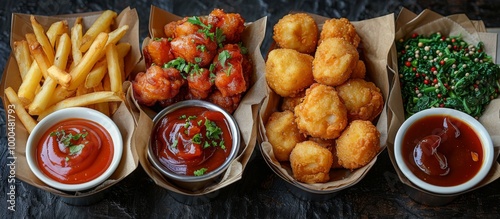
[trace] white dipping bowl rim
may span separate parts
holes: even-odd
[[[397,132],[394,144],[394,154],[397,165],[404,175],[414,184],[418,187],[426,191],[438,194],[456,194],[465,192],[473,187],[483,180],[490,170],[494,160],[494,147],[489,133],[479,121],[471,116],[461,111],[449,108],[431,108],[429,109],[423,110],[409,117],[402,125]],[[401,150],[403,140],[407,129],[417,121],[425,117],[432,116],[435,115],[439,115],[452,117],[460,120],[469,125],[478,136],[483,146],[483,163],[477,174],[469,180],[461,184],[453,186],[436,186],[419,179],[407,166],[403,158]]]
[[[117,168],[121,160],[123,149],[123,142],[121,133],[116,124],[106,115],[96,110],[84,107],[72,107],[55,111],[42,119],[35,127],[28,138],[26,148],[26,158],[29,167],[36,177],[49,186],[63,191],[72,192],[88,190],[99,185],[111,176]],[[56,181],[43,173],[38,165],[36,153],[39,140],[48,129],[57,123],[67,119],[84,119],[96,122],[102,126],[108,131],[112,139],[114,149],[112,161],[103,174],[92,180],[87,182],[76,184],[67,184]]]

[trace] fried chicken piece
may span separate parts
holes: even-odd
[[[225,37],[223,42],[227,44],[237,43],[241,41],[241,36],[245,28],[245,21],[240,14],[234,13],[226,13],[221,9],[214,9],[208,16],[208,23],[213,25],[214,28],[219,28],[222,32]]]
[[[290,156],[291,152],[297,143],[304,141],[306,139],[304,135],[300,133],[295,122],[295,118],[293,112],[287,110],[282,112],[276,112],[272,113],[265,125],[266,135],[272,147],[275,158],[279,161],[288,161]]]
[[[349,79],[359,60],[359,54],[355,47],[341,38],[327,38],[317,48],[313,62],[313,75],[315,80],[320,83],[332,86],[337,86],[343,83]]]
[[[314,52],[316,48],[317,44],[318,36],[318,29],[317,25],[314,20],[310,15],[303,13],[298,13],[294,14],[289,14],[284,16],[277,22],[273,28],[273,38],[279,47],[284,48],[297,50],[298,52],[310,54]]]
[[[344,104],[338,95],[334,87],[329,86],[317,83],[316,83],[306,90],[306,95],[301,103],[295,107],[296,122],[300,131],[313,137],[317,137],[327,139],[335,139],[340,135],[348,123],[347,114],[347,110]]]
[[[319,145],[313,141],[305,141],[296,144],[290,155],[290,162],[294,178],[301,182],[308,183],[323,183],[329,181],[330,177],[329,174],[333,161],[333,156],[331,152],[327,149]]]
[[[134,93],[134,98],[141,104],[148,106],[152,106],[158,101],[169,99],[175,97],[178,93],[185,81],[178,70],[173,68],[163,68],[157,65],[153,65],[145,71],[137,74],[132,84],[133,89]]]
[[[302,102],[302,100],[305,96],[305,90],[299,93],[294,96],[289,97],[285,97],[281,99],[282,103],[281,101],[280,110],[282,111],[289,110],[293,112],[295,107]]]
[[[214,85],[214,82],[215,78],[210,72],[208,69],[203,68],[198,71],[193,72],[187,76],[186,81],[187,79],[189,89],[190,99],[203,99],[207,98],[212,90],[212,85]]]
[[[291,49],[275,49],[269,52],[266,63],[266,80],[270,88],[282,97],[287,97],[294,96],[314,83],[313,71],[312,70],[313,57],[310,55],[301,53]]]
[[[167,38],[157,38],[149,41],[147,45],[143,48],[143,53],[145,61],[146,67],[147,68],[149,68],[152,64],[156,64],[157,65],[162,66],[170,61],[174,59],[174,55],[171,51],[171,48],[170,43]]]
[[[339,160],[339,164],[348,169],[353,170],[364,166],[370,162],[377,154],[380,150],[380,134],[376,127],[369,121],[359,120],[353,120],[348,126],[342,134],[336,141],[337,156]]]
[[[355,69],[353,69],[353,71],[351,75],[351,78],[355,78],[364,79],[366,75],[366,67],[364,61],[360,60],[359,59],[356,65]]]
[[[176,57],[180,57],[190,63],[197,64],[201,67],[208,67],[212,62],[217,52],[217,44],[209,38],[203,33],[197,32],[192,34],[176,37],[170,42],[172,51]]]
[[[224,97],[220,91],[218,90],[214,90],[207,99],[208,101],[213,103],[221,107],[231,114],[237,109],[241,100],[242,95],[240,94]]]
[[[334,139],[326,139],[311,137],[310,136],[307,140],[316,142],[319,145],[327,149],[332,153],[333,157],[333,162],[331,168],[333,169],[340,168],[344,168],[339,164],[337,155],[336,154],[336,140]]]
[[[215,84],[217,88],[222,94],[225,97],[241,94],[247,90],[248,86],[248,78],[250,73],[244,70],[248,70],[248,66],[244,66],[249,62],[244,60],[248,58],[242,54],[240,49],[238,45],[234,44],[226,44],[220,51],[217,55],[214,60],[216,76],[215,80]]]
[[[360,38],[356,31],[356,29],[352,23],[348,19],[344,18],[333,18],[326,21],[325,22],[320,33],[320,45],[326,38],[341,38],[347,41],[351,44],[356,48],[357,48],[360,42]]]
[[[381,112],[383,108],[384,104],[383,96],[379,89],[374,83],[366,81],[362,79],[350,79],[345,83],[341,85],[336,87],[338,94],[343,101],[347,109],[348,113],[348,117],[349,121],[358,120],[356,119],[364,120],[373,121]]]

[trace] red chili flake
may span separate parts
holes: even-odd
[[[440,98],[442,97],[442,94],[438,93],[440,94],[437,94],[437,97]]]
[[[431,67],[431,72],[433,72],[437,70],[438,69],[434,66]]]
[[[426,77],[426,74],[424,73],[422,73],[422,77]]]
[[[440,65],[444,65],[445,63],[444,59],[443,61],[442,59],[440,62]]]
[[[412,36],[412,38],[414,38],[418,37],[418,34],[417,33],[413,33]]]
[[[474,88],[478,88],[478,84],[473,84]]]
[[[444,36],[442,36],[441,39],[444,40],[447,38]]]
[[[425,85],[429,84],[429,80],[425,79],[424,82],[424,84],[427,84]]]
[[[442,102],[439,106],[439,107],[443,108],[445,106]]]
[[[480,53],[483,51],[480,49],[478,49],[477,52]]]
[[[456,41],[455,37],[454,39],[453,37],[451,40],[452,43],[455,43]]]
[[[453,45],[453,50],[457,51],[459,48],[457,45]]]
[[[412,71],[416,71],[417,69],[418,68],[414,67],[413,66]]]
[[[406,54],[406,50],[402,50],[401,52],[402,54]]]
[[[434,84],[438,83],[438,80],[435,78],[434,77],[433,82]]]
[[[408,68],[409,67],[411,66],[411,62],[407,61],[406,60],[405,64]]]
[[[420,77],[420,75],[421,74],[417,73],[415,75],[416,78]]]
[[[444,99],[443,97],[443,101],[446,101],[447,100],[446,96]]]

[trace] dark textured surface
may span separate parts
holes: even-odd
[[[352,187],[342,191],[326,201],[305,201],[292,194],[285,182],[275,175],[265,163],[258,150],[256,150],[241,180],[221,190],[208,202],[192,204],[185,204],[166,190],[156,185],[145,173],[140,166],[129,176],[105,192],[103,199],[94,204],[86,206],[73,206],[66,203],[59,197],[19,181],[15,183],[16,189],[15,212],[7,209],[8,178],[7,153],[5,131],[5,114],[2,110],[0,149],[0,218],[177,218],[335,218],[339,217],[356,218],[420,218],[424,217],[493,218],[500,218],[500,181],[496,181],[483,188],[460,196],[448,205],[439,207],[430,207],[416,203],[407,195],[393,168],[386,151],[380,155],[375,166],[362,181]],[[427,7],[445,15],[455,13],[465,13],[472,19],[482,19],[488,27],[500,27],[500,17],[496,16],[500,8],[500,2],[489,0],[468,1],[464,0],[432,1],[428,0],[390,1],[375,0],[337,1],[332,0],[322,1],[273,1],[269,0],[247,1],[196,1],[182,0],[169,1],[121,0],[109,1],[75,0],[46,1],[0,0],[0,70],[4,69],[10,50],[9,41],[11,12],[51,15],[95,11],[109,9],[119,11],[128,6],[138,9],[140,20],[141,38],[146,37],[150,5],[154,5],[181,16],[201,14],[208,14],[214,7],[241,13],[249,22],[268,15],[267,35],[261,50],[265,52],[270,44],[272,27],[279,18],[290,11],[306,11],[330,17],[346,17],[352,20],[363,20],[391,13],[397,14],[402,6],[418,13]]]

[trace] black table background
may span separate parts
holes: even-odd
[[[458,197],[448,205],[437,207],[426,206],[414,202],[405,192],[403,185],[399,180],[390,161],[386,150],[379,156],[376,164],[364,179],[356,185],[339,192],[333,197],[325,201],[309,201],[299,198],[290,191],[286,183],[273,173],[265,163],[257,147],[241,180],[217,192],[217,196],[206,203],[192,205],[177,201],[170,192],[156,185],[148,176],[140,166],[130,175],[103,193],[105,197],[97,203],[86,206],[73,206],[66,203],[61,198],[17,180],[15,184],[16,188],[16,200],[15,213],[7,209],[8,175],[6,138],[5,133],[5,113],[2,106],[0,126],[0,218],[155,218],[159,217],[176,218],[307,218],[343,217],[354,218],[419,218],[423,217],[494,218],[500,217],[500,181],[496,181],[482,188]],[[500,8],[500,2],[491,0],[480,0],[476,1],[458,0],[437,1],[423,0],[399,1],[392,0],[320,1],[307,0],[293,1],[279,0],[231,1],[173,0],[175,1],[119,0],[108,1],[92,0],[29,1],[25,0],[0,0],[0,70],[4,70],[10,51],[9,39],[11,16],[12,12],[51,15],[97,11],[108,9],[119,11],[128,6],[137,9],[140,19],[140,34],[141,40],[146,37],[150,6],[154,5],[181,16],[207,14],[214,8],[221,8],[229,12],[239,12],[248,22],[266,16],[268,20],[266,37],[261,49],[265,53],[270,44],[273,25],[284,15],[291,11],[305,11],[329,17],[345,17],[354,21],[372,18],[392,13],[397,15],[401,8],[405,7],[416,13],[428,8],[444,15],[459,13],[466,13],[470,19],[482,19],[488,28],[500,27],[500,18],[497,14]]]

